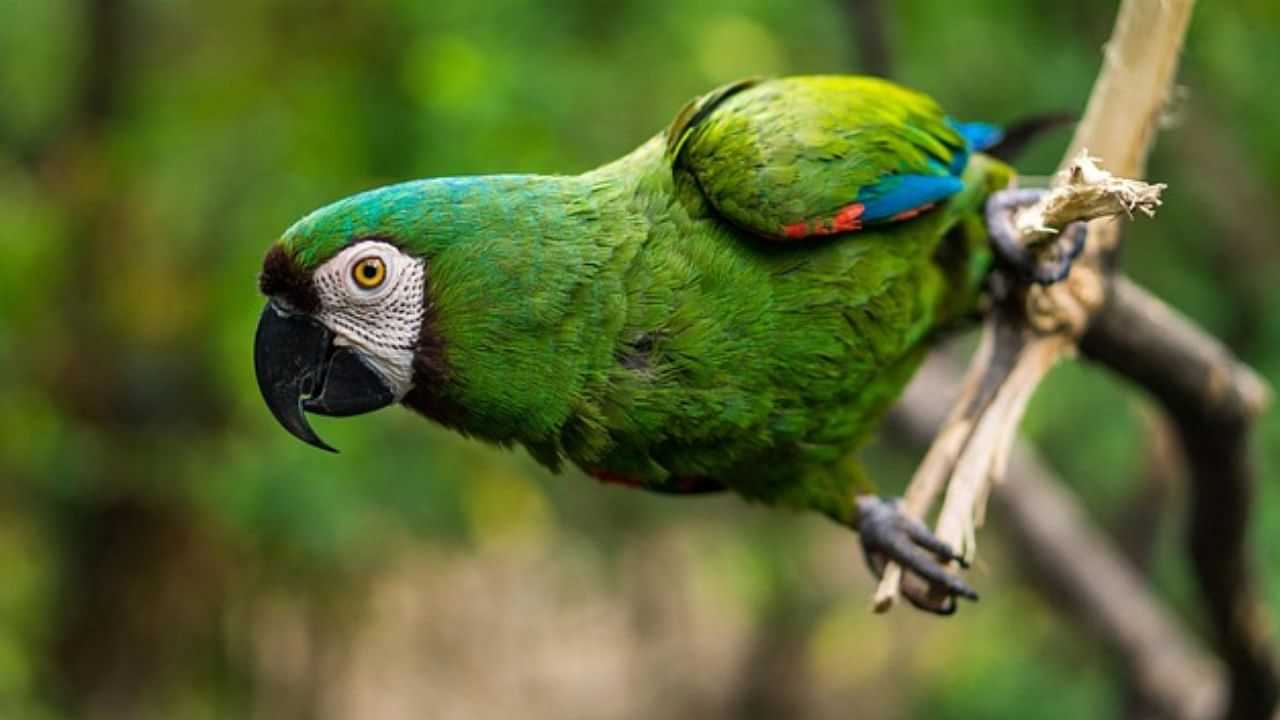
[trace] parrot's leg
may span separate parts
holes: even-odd
[[[954,561],[965,567],[965,561],[948,545],[939,539],[921,522],[902,514],[897,501],[870,495],[856,497],[857,528],[868,564],[878,578],[888,561],[892,560],[921,579],[925,583],[904,584],[902,588],[904,596],[920,609],[943,615],[953,614],[957,606],[956,597],[978,600],[978,594],[962,580],[947,571],[943,564]],[[931,588],[945,589],[945,596],[941,603],[931,598]]]
[[[993,193],[986,203],[986,220],[992,244],[1000,258],[1029,280],[1042,285],[1050,285],[1063,279],[1069,274],[1072,264],[1084,248],[1087,230],[1084,222],[1072,223],[1062,230],[1045,249],[1032,253],[1019,242],[1020,233],[1015,229],[1012,220],[1015,210],[1035,204],[1048,190],[1026,189],[1011,189]]]

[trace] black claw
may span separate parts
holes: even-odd
[[[1066,278],[1071,268],[1071,262],[1058,259],[1039,263],[1028,269],[1024,269],[1024,275],[1030,280],[1041,285],[1052,285]]]
[[[858,500],[859,518],[858,529],[867,563],[876,575],[880,575],[887,560],[896,561],[904,568],[926,582],[930,588],[940,588],[946,591],[945,604],[941,606],[913,596],[910,592],[904,593],[915,607],[945,615],[955,612],[955,597],[978,600],[978,594],[961,579],[946,570],[944,563],[955,561],[967,566],[949,545],[936,537],[920,522],[902,515],[894,501],[867,496]]]
[[[977,593],[962,580],[947,571],[937,562],[930,558],[921,550],[914,547],[905,548],[902,557],[895,559],[933,585],[945,588],[950,595],[961,596],[971,600],[977,599]]]
[[[1063,232],[1063,236],[1067,236],[1066,241],[1069,245],[1067,256],[1070,260],[1074,260],[1081,255],[1086,245],[1087,235],[1087,223],[1083,222],[1076,222],[1070,224]]]
[[[1065,228],[1051,244],[1051,251],[1039,257],[1032,255],[1018,240],[1018,235],[1012,224],[1013,210],[1036,203],[1047,190],[1006,190],[993,193],[987,202],[986,215],[989,235],[993,246],[1004,263],[1014,269],[1026,279],[1041,285],[1051,285],[1064,279],[1069,275],[1073,262],[1083,251],[1087,234],[1084,223],[1074,223]]]
[[[954,614],[958,609],[958,603],[953,596],[947,596],[942,605],[930,605],[926,601],[918,599],[915,595],[909,592],[904,592],[903,595],[913,606],[920,610],[941,616],[949,616]]]
[[[958,562],[963,567],[967,567],[967,561],[955,552],[949,544],[936,537],[923,523],[913,518],[902,517],[905,523],[905,529],[910,539],[920,546],[946,560]]]
[[[1032,269],[1032,280],[1042,285],[1050,285],[1065,279],[1069,274],[1075,259],[1079,257],[1085,246],[1087,235],[1087,225],[1081,221],[1066,227],[1052,243],[1053,258],[1036,264]]]

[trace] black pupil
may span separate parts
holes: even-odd
[[[362,267],[361,271],[365,279],[371,281],[377,277],[377,266],[372,262],[366,262]]]

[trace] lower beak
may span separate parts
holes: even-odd
[[[285,312],[273,302],[268,302],[262,313],[255,336],[254,359],[256,376],[262,396],[274,417],[289,432],[310,445],[333,452],[337,451],[320,439],[308,423],[304,411],[329,416],[347,416],[365,413],[385,407],[394,401],[394,395],[381,376],[352,348],[335,346],[331,332],[312,317]]]

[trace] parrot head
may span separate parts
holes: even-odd
[[[257,327],[254,346],[255,371],[262,396],[277,421],[294,436],[316,447],[337,452],[315,433],[305,415],[348,416],[370,412],[402,400],[414,385],[415,363],[427,310],[425,260],[404,251],[397,239],[406,229],[397,225],[405,188],[393,188],[352,197],[316,211],[290,228],[267,252],[259,280],[260,289],[268,298]]]

